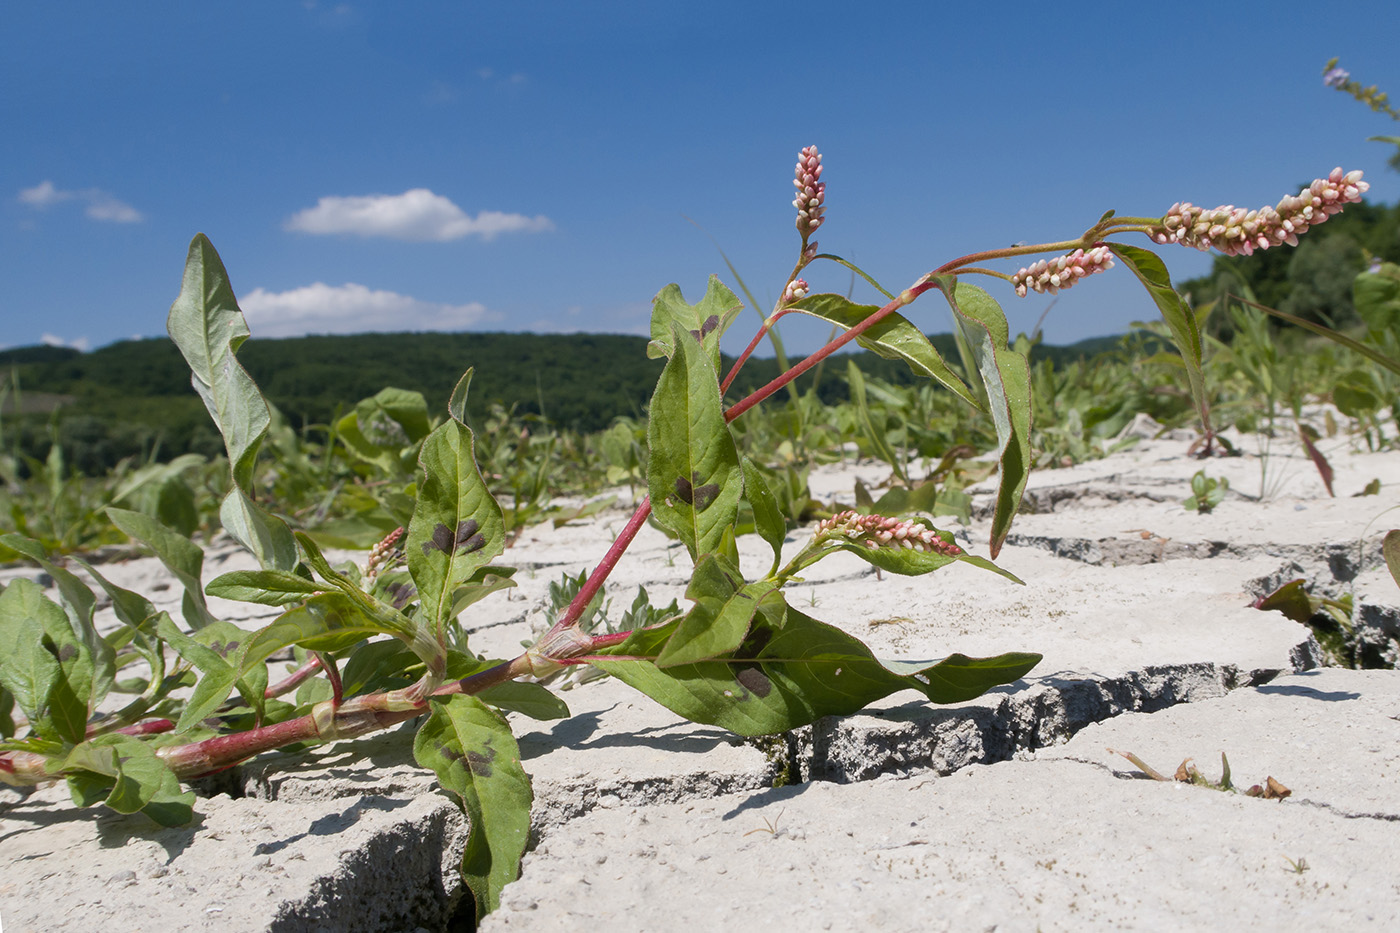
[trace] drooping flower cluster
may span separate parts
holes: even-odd
[[[1042,260],[1020,270],[1012,276],[1012,283],[1018,295],[1024,297],[1029,290],[1051,294],[1070,287],[1080,278],[1107,270],[1114,265],[1110,249],[1104,245],[1087,250],[1077,249],[1072,253],[1048,260]]]
[[[816,537],[819,541],[823,537],[844,537],[871,549],[885,547],[922,550],[952,556],[960,556],[965,552],[958,546],[944,540],[937,531],[912,520],[904,520],[878,515],[864,515],[848,509],[818,523]]]
[[[1362,195],[1369,187],[1359,170],[1346,173],[1338,166],[1327,177],[1317,179],[1295,196],[1286,196],[1276,206],[1247,211],[1230,204],[1207,210],[1185,202],[1174,204],[1160,224],[1149,231],[1149,236],[1159,244],[1182,244],[1202,250],[1216,249],[1227,255],[1250,255],[1256,249],[1265,249],[1281,244],[1297,245],[1297,236],[1342,210],[1346,204],[1359,202]]]
[[[819,181],[822,171],[822,158],[815,145],[801,150],[796,166],[794,184],[798,193],[792,204],[798,211],[796,225],[798,231],[805,240],[822,225],[824,210],[825,183]]]
[[[809,292],[809,288],[808,284],[804,279],[796,278],[788,283],[783,296],[783,304],[788,304],[805,298]]]

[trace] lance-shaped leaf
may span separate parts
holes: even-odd
[[[256,385],[234,355],[250,334],[221,260],[206,236],[198,233],[190,245],[180,294],[171,306],[166,329],[191,368],[191,381],[224,439],[235,487],[220,509],[225,528],[266,565],[290,570],[295,563],[295,550],[286,524],[251,501],[253,470],[259,447],[270,425],[270,411]]]
[[[192,807],[195,795],[192,791],[182,791],[177,777],[149,745],[131,736],[112,734],[97,737],[74,748],[64,763],[64,769],[79,772],[68,776],[69,786],[75,803],[82,807],[102,802],[117,812],[127,814],[143,811],[162,826],[172,827],[188,824],[193,818]]]
[[[875,658],[863,643],[840,630],[817,621],[788,606],[780,625],[772,612],[759,613],[741,647],[731,658],[663,669],[653,664],[672,626],[641,632],[605,652],[608,657],[589,661],[691,721],[714,724],[743,735],[771,734],[799,727],[826,715],[847,715],[880,698],[904,689],[915,689],[936,703],[952,703],[974,698],[994,686],[1018,680],[1040,660],[1041,655],[1014,653],[986,659],[972,659],[956,654],[940,661],[911,664],[896,671]]]
[[[1029,437],[1032,413],[1029,364],[1025,354],[1009,348],[1009,330],[1004,313],[996,301],[982,289],[946,277],[939,280],[939,285],[949,302],[961,335],[965,340],[987,393],[988,405],[997,433],[1000,474],[989,545],[992,559],[998,555],[1021,501],[1032,461]]]
[[[64,623],[63,609],[44,596],[38,586],[29,580],[20,578],[11,582],[0,595],[0,681],[12,695],[35,732],[46,737],[54,737],[56,732],[75,733],[70,722],[61,730],[56,730],[51,715],[51,697],[63,677],[55,652],[45,644],[45,628]],[[78,742],[82,736],[81,721],[76,732]]]
[[[859,336],[857,343],[885,358],[903,360],[916,374],[934,379],[975,407],[982,407],[963,381],[951,370],[925,335],[906,318],[896,312],[888,315]],[[840,295],[824,293],[810,296],[797,304],[793,309],[830,322],[848,330],[880,310],[879,306],[856,304]]]
[[[201,578],[204,555],[202,549],[184,536],[140,512],[108,506],[106,511],[113,524],[124,533],[148,546],[184,587],[182,610],[186,623],[192,629],[198,630],[216,620],[207,607],[202,587]]]
[[[240,657],[239,672],[240,676],[254,669],[275,652],[297,644],[309,651],[335,652],[377,635],[386,634],[402,637],[402,633],[367,614],[357,602],[342,593],[332,592],[316,596],[304,604],[288,610],[271,623],[247,638]]]
[[[95,708],[112,688],[115,676],[115,653],[109,643],[98,633],[94,620],[95,597],[87,585],[69,570],[50,561],[47,552],[39,542],[17,534],[0,535],[0,543],[12,548],[38,563],[53,578],[61,596],[70,625],[73,643],[78,646],[82,662],[86,670],[90,670],[90,686],[87,691],[89,708]]]
[[[786,524],[780,508],[759,467],[751,459],[745,458],[741,462],[744,484],[744,499],[748,502],[754,518],[755,529],[759,535],[774,550],[774,560],[769,575],[776,573],[781,560],[781,551],[786,535]]]
[[[653,395],[649,415],[647,480],[655,519],[685,542],[693,559],[714,550],[737,516],[743,482],[737,449],[724,417],[717,376],[708,355],[688,333],[675,332],[675,352],[667,362]]]
[[[1166,267],[1156,254],[1143,248],[1111,242],[1108,247],[1134,272],[1158,308],[1167,325],[1185,366],[1189,388],[1207,435],[1212,431],[1202,368],[1203,343],[1198,323],[1194,313],[1172,286]]]
[[[648,358],[672,357],[677,349],[676,331],[687,333],[704,348],[713,369],[718,370],[720,366],[720,337],[742,309],[742,302],[713,274],[708,281],[706,294],[698,304],[693,306],[686,303],[678,285],[670,284],[654,297],[650,328],[652,338],[647,347]]]
[[[877,458],[888,464],[902,483],[907,487],[908,479],[901,459],[889,445],[882,425],[878,426],[874,423],[869,409],[863,375],[854,360],[847,360],[847,376],[851,395],[856,404],[857,413],[873,452]]]
[[[324,586],[294,573],[272,569],[236,571],[226,573],[212,580],[205,588],[207,594],[223,598],[266,605],[286,605],[305,600],[324,590]]]
[[[444,700],[433,698],[428,718],[415,737],[414,752],[417,763],[434,771],[442,787],[455,795],[469,818],[470,832],[462,859],[462,877],[474,896],[478,920],[498,905],[502,887],[518,878],[520,861],[529,838],[530,810],[533,800],[529,777],[521,765],[517,743],[504,720],[477,698],[458,694]]]
[[[733,652],[743,641],[762,600],[776,593],[777,584],[771,581],[746,584],[735,566],[728,560],[712,554],[703,557],[693,574],[685,595],[696,604],[681,620],[665,644],[656,660],[657,666],[663,668],[689,664]]]
[[[181,733],[193,728],[222,705],[236,684],[247,703],[255,708],[263,701],[256,681],[250,677],[240,683],[239,665],[244,644],[250,637],[248,633],[227,622],[211,623],[192,637],[180,631],[166,613],[162,615],[157,626],[157,633],[183,658],[200,671],[202,675],[196,684],[176,725],[176,732]],[[265,688],[266,672],[263,668],[259,679]]]
[[[284,521],[261,508],[240,488],[235,487],[225,497],[220,507],[220,522],[225,530],[254,555],[263,567],[290,571],[297,564],[297,554],[290,530]]]
[[[504,531],[502,511],[483,480],[474,459],[472,431],[453,417],[435,429],[424,441],[418,461],[423,472],[418,499],[408,529],[405,551],[409,572],[419,593],[424,620],[438,633],[450,615],[456,588],[502,551]]]

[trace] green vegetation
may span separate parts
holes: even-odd
[[[646,337],[601,334],[543,335],[513,333],[402,333],[247,340],[239,357],[270,403],[295,430],[327,424],[344,413],[346,406],[389,385],[424,395],[440,417],[459,372],[469,366],[475,370],[468,422],[476,427],[497,408],[520,417],[587,434],[606,429],[619,414],[640,417],[661,372],[661,362],[645,355]],[[214,457],[223,444],[191,386],[188,370],[173,343],[163,338],[117,342],[86,354],[71,348],[41,346],[0,350],[0,372],[20,390],[18,412],[14,394],[3,409],[12,446],[23,455],[44,459],[56,430],[70,467],[91,476],[106,473],[127,457],[167,460],[189,452]],[[1117,338],[1097,338],[1065,347],[1035,347],[1033,358],[1064,365],[1112,348]],[[902,385],[913,385],[913,375],[900,363],[865,351],[852,355],[866,374]],[[778,376],[774,359],[752,359],[730,395],[736,397]],[[819,398],[830,403],[846,399],[845,380],[827,378],[820,383]],[[932,342],[944,356],[957,353],[951,335],[933,335]]]

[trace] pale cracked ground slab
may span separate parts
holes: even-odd
[[[1317,664],[1319,655],[1304,626],[1247,608],[1252,599],[1296,575],[1333,595],[1350,586],[1382,646],[1395,644],[1400,593],[1377,563],[1374,544],[1388,525],[1371,521],[1394,501],[1400,457],[1332,451],[1339,498],[1331,501],[1302,468],[1296,489],[1261,503],[1234,496],[1209,516],[1181,509],[1192,472],[1232,470],[1232,490],[1246,488],[1257,461],[1185,459],[1183,439],[1168,437],[1071,469],[1035,473],[1029,495],[1044,511],[1022,516],[998,562],[1027,582],[1024,587],[964,564],[918,579],[879,574],[847,554],[814,567],[789,596],[803,611],[862,637],[883,658],[922,658],[1030,649],[1046,656],[1028,678],[968,703],[932,708],[909,693],[756,745],[682,720],[612,680],[562,693],[575,716],[554,724],[512,718],[527,769],[535,776],[535,849],[498,922],[552,929],[551,909],[532,893],[552,858],[579,848],[564,875],[586,881],[624,876],[609,889],[608,923],[650,909],[636,899],[668,900],[661,888],[636,887],[679,836],[645,843],[651,822],[696,806],[730,818],[709,834],[734,849],[801,842],[837,851],[931,785],[968,798],[939,804],[949,811],[982,814],[1014,835],[1004,811],[1030,819],[1105,811],[1101,842],[1131,865],[1134,818],[1156,819],[1181,832],[1189,825],[1172,788],[1122,779],[1131,767],[1100,749],[1120,746],[1167,770],[1189,754],[1213,777],[1220,749],[1229,752],[1238,780],[1260,781],[1264,770],[1296,789],[1295,797],[1270,811],[1230,809],[1265,804],[1214,794],[1202,807],[1299,819],[1267,829],[1293,857],[1328,858],[1327,823],[1294,770],[1248,761],[1249,744],[1229,733],[1206,749],[1151,742],[1156,722],[1248,696],[1283,703],[1276,677]],[[61,787],[44,789],[23,800],[0,790],[0,920],[9,929],[429,930],[446,928],[461,890],[450,869],[465,829],[455,808],[411,758],[411,726],[389,734],[303,753],[265,755],[226,774],[222,794],[198,801],[196,830],[159,830],[141,818],[72,810]],[[591,567],[628,514],[616,506],[587,522],[528,528],[499,561],[519,567],[516,588],[477,605],[467,623],[475,650],[509,657],[540,620],[549,583]],[[944,911],[952,929],[987,926],[1014,879],[995,873],[996,832],[968,825],[960,836],[914,846],[882,873],[834,863],[812,874],[830,887],[851,876],[868,890],[930,872],[967,904]],[[690,563],[679,546],[647,527],[609,584],[614,609],[628,605],[639,584],[660,604],[682,595]],[[836,855],[785,857],[770,847],[752,865],[694,854],[722,875],[707,909],[728,910],[735,874],[772,880],[758,895],[794,911],[823,893],[800,886],[797,867]],[[102,564],[100,571],[179,616],[180,590],[155,560]],[[1053,907],[1045,928],[1076,926],[1089,899],[1052,865],[1034,891]],[[1128,878],[1115,889],[1133,905],[1136,888],[1189,891],[1214,876],[1170,859],[1150,866],[1162,879]],[[856,475],[873,487],[889,472],[882,464],[844,464],[814,471],[812,489],[824,499],[848,499]],[[1365,735],[1356,700],[1304,706],[1315,734]],[[856,836],[820,834],[775,811],[800,800],[819,801]],[[893,896],[862,901],[851,893],[852,922],[901,930]],[[1279,892],[1272,864],[1256,872],[1269,911],[1332,903]],[[1395,843],[1359,828],[1352,860],[1369,871]],[[251,630],[272,619],[271,609],[212,600],[215,612]],[[971,528],[940,518],[973,553],[986,554],[986,492]],[[1102,894],[1114,885],[1111,859],[1101,864],[1081,845],[1086,885]],[[1252,734],[1302,748],[1283,727],[1301,711],[1278,707],[1281,726],[1265,715]],[[1054,829],[1046,823],[1044,850],[1017,864],[1034,880],[1054,858]],[[226,548],[213,548],[205,577],[252,564]],[[756,573],[772,555],[751,535],[740,542],[746,568]],[[1121,724],[1146,729],[1142,736],[1095,738],[1089,753],[1083,737]],[[1181,842],[1218,854],[1222,842],[1204,833]],[[1359,905],[1324,915],[1366,927]],[[1352,760],[1321,746],[1320,759],[1347,771]],[[1350,497],[1374,477],[1382,478],[1382,496]],[[1241,836],[1242,853],[1263,858],[1256,836]],[[600,837],[578,836],[591,820],[610,821]],[[788,556],[812,533],[808,527],[789,534]],[[731,915],[694,914],[703,929]],[[945,811],[930,810],[919,825],[944,822]],[[1318,848],[1282,845],[1317,835]],[[15,567],[0,580],[38,572]],[[1321,879],[1311,869],[1290,884]]]
[[[603,926],[612,933],[663,929],[998,930],[1161,930],[1170,929],[1391,930],[1400,911],[1400,885],[1393,862],[1400,830],[1400,673],[1331,670],[1281,678],[1270,684],[1148,715],[1126,715],[1086,728],[1065,745],[1016,761],[966,768],[950,776],[887,777],[854,785],[814,783],[690,803],[595,811],[563,827],[527,856],[521,880],[506,888],[501,910],[485,919],[482,930],[570,930]],[[1171,772],[1182,757],[1192,756],[1213,779],[1224,749],[1240,785],[1274,776],[1294,792],[1282,802],[1145,779],[1105,746],[1131,750]]]

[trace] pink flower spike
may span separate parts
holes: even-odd
[[[1149,238],[1160,244],[1176,243],[1204,250],[1215,249],[1227,255],[1250,255],[1256,249],[1266,249],[1279,244],[1296,245],[1298,236],[1340,211],[1349,203],[1358,203],[1369,187],[1358,170],[1346,172],[1337,166],[1326,177],[1315,180],[1295,196],[1285,196],[1274,206],[1247,212],[1228,205],[1207,211],[1186,202],[1174,203],[1159,224],[1147,231]]]
[[[804,241],[822,225],[824,210],[825,183],[819,180],[822,173],[821,155],[814,145],[801,149],[795,172],[794,184],[798,193],[792,204],[798,210],[796,227]]]
[[[1020,270],[1012,276],[1012,283],[1018,295],[1024,297],[1030,291],[1054,293],[1070,287],[1083,277],[1107,270],[1114,265],[1111,252],[1107,246],[1098,246],[1086,251],[1079,249],[1072,253],[1049,260],[1041,260]]]

